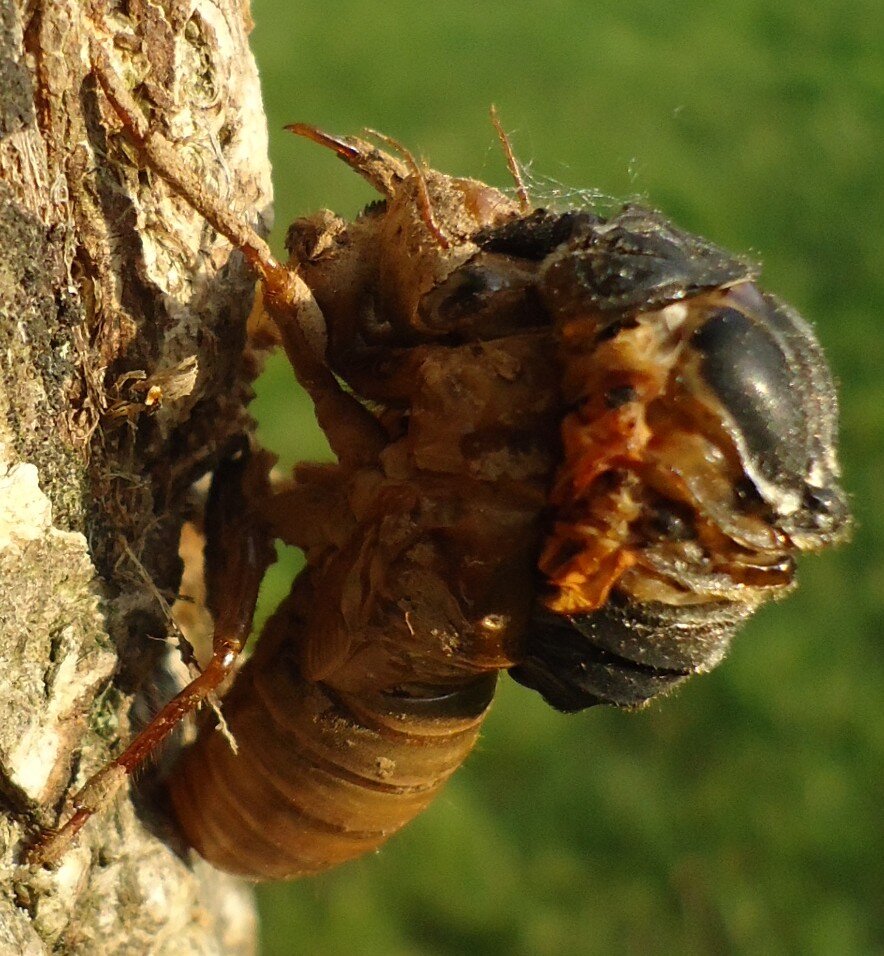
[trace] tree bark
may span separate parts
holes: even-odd
[[[21,866],[22,852],[38,826],[56,823],[66,796],[103,764],[171,688],[156,683],[173,648],[163,598],[170,602],[179,584],[178,540],[189,487],[231,436],[249,427],[244,407],[255,360],[243,354],[245,321],[255,286],[240,258],[160,178],[143,166],[90,72],[88,38],[101,37],[153,124],[177,145],[180,156],[232,206],[266,232],[270,194],[265,125],[255,67],[246,44],[250,21],[243,0],[94,0],[0,0],[0,661],[0,854],[5,877],[0,894],[0,953],[242,953],[255,948],[251,898],[240,885],[190,858],[156,800],[119,797],[108,812],[90,821],[56,870]]]

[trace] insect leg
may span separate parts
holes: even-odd
[[[263,239],[246,223],[241,220],[190,171],[182,165],[172,146],[151,127],[138,105],[123,83],[102,43],[92,38],[90,48],[93,70],[106,96],[147,163],[220,233],[239,249],[260,278],[264,287],[263,304],[268,314],[279,329],[285,350],[298,380],[313,400],[319,425],[325,433],[333,450],[342,461],[358,463],[373,461],[386,443],[386,436],[375,418],[354,398],[343,390],[321,356],[317,354],[304,331],[304,318],[321,314],[310,289],[298,275],[278,262]]]
[[[346,163],[389,199],[393,197],[399,184],[409,170],[415,178],[418,189],[418,201],[423,222],[442,248],[447,249],[451,244],[435,220],[425,176],[421,166],[411,152],[395,139],[371,129],[364,130],[368,134],[378,139],[398,152],[405,161],[405,165],[358,137],[342,137],[331,135],[309,124],[297,123],[286,126],[287,130],[332,150]]]
[[[407,168],[400,162],[363,139],[352,136],[336,136],[309,124],[295,123],[285,126],[286,130],[331,150],[379,192],[389,199],[393,198],[399,185],[407,173]]]
[[[493,104],[490,108],[490,117],[502,146],[508,169],[514,181],[521,213],[529,213],[533,207],[518,162],[515,157],[510,140],[500,121],[496,108]]]
[[[242,253],[251,266],[270,287],[278,284],[282,287],[291,281],[287,270],[273,257],[267,244],[251,227],[236,216],[215,196],[210,193],[199,179],[183,166],[170,143],[153,129],[119,75],[102,43],[94,38],[90,39],[90,54],[93,72],[106,96],[121,120],[130,138],[135,142],[146,162],[167,181],[220,233],[229,239]]]
[[[72,799],[73,813],[60,829],[44,831],[27,854],[27,862],[33,864],[52,864],[67,850],[75,836],[92,815],[104,809],[132,774],[164,741],[185,716],[193,712],[229,675],[249,636],[260,584],[266,569],[275,559],[269,530],[256,516],[249,503],[250,494],[267,488],[267,455],[250,456],[246,443],[241,444],[235,455],[223,461],[216,470],[206,508],[207,547],[206,551],[207,603],[215,619],[212,657],[205,669],[174,698],[164,706],[119,756],[93,775]]]
[[[451,248],[451,242],[444,234],[435,218],[426,178],[423,168],[410,150],[393,138],[372,129],[366,129],[367,134],[375,137],[399,152],[403,157],[415,180],[418,191],[417,199],[420,211],[421,219],[428,230],[434,237],[442,249],[447,249]]]

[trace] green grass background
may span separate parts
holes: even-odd
[[[741,634],[723,667],[640,715],[595,709],[571,718],[555,714],[530,692],[505,680],[478,750],[433,807],[379,853],[311,880],[259,888],[264,954],[538,954],[679,953],[884,954],[884,840],[882,834],[884,566],[881,547],[884,518],[884,337],[880,334],[884,267],[884,10],[879,0],[729,0],[554,0],[439,3],[253,0],[254,38],[271,129],[277,215],[276,248],[292,218],[326,205],[350,217],[372,197],[369,188],[329,153],[280,131],[284,123],[302,119],[341,133],[371,125],[401,139],[440,169],[506,185],[506,172],[486,111],[496,102],[520,156],[537,176],[622,197],[640,194],[688,228],[765,262],[765,283],[815,322],[841,384],[844,464],[859,526],[850,547],[802,562],[800,591],[764,611]],[[255,406],[263,439],[288,462],[327,453],[282,361],[271,362]],[[267,583],[265,606],[278,599],[291,555]]]

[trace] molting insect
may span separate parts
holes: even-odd
[[[263,241],[193,183],[151,131],[98,44],[92,54],[102,87],[148,161],[246,255],[263,283],[263,303],[338,459],[335,465],[300,464],[288,484],[270,487],[266,458],[242,448],[216,471],[206,522],[208,602],[215,618],[214,656],[202,675],[165,708],[124,754],[76,795],[72,820],[37,846],[31,859],[51,860],[144,756],[229,673],[249,630],[257,591],[275,537],[304,549],[308,561],[225,698],[222,710],[240,751],[206,726],[168,780],[176,815],[187,840],[216,866],[254,878],[284,878],[322,870],[374,848],[426,806],[474,744],[501,669],[567,712],[602,703],[635,707],[720,661],[737,626],[763,602],[792,586],[794,554],[835,542],[849,524],[835,458],[836,400],[830,376],[811,328],[793,310],[760,290],[751,267],[647,209],[629,205],[607,219],[585,209],[533,209],[505,135],[498,129],[517,187],[515,200],[488,185],[432,171],[387,137],[335,137],[300,123],[290,129],[332,150],[383,197],[350,223],[327,211],[296,221],[288,233],[289,266],[276,263]]]

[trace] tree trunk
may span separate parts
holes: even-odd
[[[249,426],[243,407],[255,361],[243,356],[244,324],[255,286],[240,258],[162,180],[144,167],[90,73],[88,37],[101,37],[154,126],[177,145],[179,155],[233,207],[266,231],[270,193],[265,124],[255,67],[246,45],[250,21],[243,0],[92,0],[0,0],[0,646],[0,849],[5,876],[0,894],[0,953],[240,953],[254,950],[251,898],[241,886],[189,857],[156,801],[119,796],[110,810],[89,822],[56,871],[20,865],[22,851],[38,826],[56,823],[66,796],[107,760],[171,687],[157,688],[157,675],[173,649],[165,606],[175,595],[180,576],[178,539],[189,487],[229,438]]]

